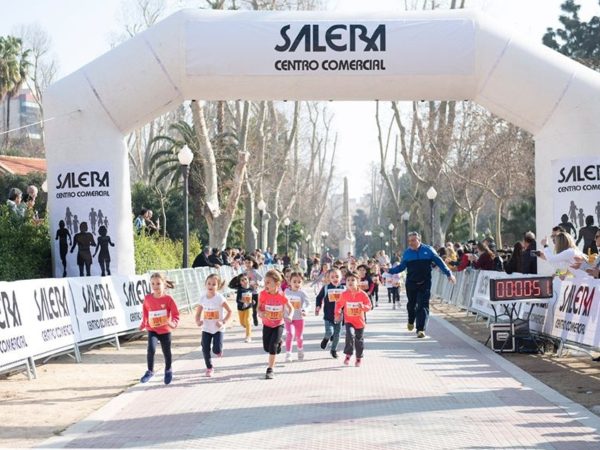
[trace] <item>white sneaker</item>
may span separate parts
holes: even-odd
[[[286,353],[285,362],[291,362],[292,360],[292,356],[291,352],[288,352]]]
[[[299,350],[298,353],[298,361],[303,361],[304,359],[304,352],[303,350]]]
[[[252,342],[252,338],[251,337],[247,337],[245,340],[246,343],[250,343]]]

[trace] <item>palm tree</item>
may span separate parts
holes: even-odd
[[[7,132],[10,128],[10,101],[13,96],[17,94],[28,75],[29,68],[31,65],[27,58],[31,50],[23,50],[22,45],[22,40],[13,36],[7,36],[5,37],[0,37],[0,102],[6,98],[6,126]],[[8,145],[9,139],[9,133],[6,133],[5,144]]]

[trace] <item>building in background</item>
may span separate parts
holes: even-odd
[[[29,89],[21,89],[18,94],[10,98],[10,117],[9,125],[10,129],[15,131],[11,132],[9,136],[11,142],[28,142],[34,147],[42,143],[42,128],[38,122],[42,119],[39,106],[35,101],[31,92]],[[0,133],[7,132],[7,104],[9,99],[5,98],[0,104]],[[0,137],[0,144],[5,142],[4,135],[3,133]]]

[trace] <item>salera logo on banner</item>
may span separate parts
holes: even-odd
[[[579,248],[586,253],[598,253],[594,242],[595,228],[600,222],[600,157],[594,158],[561,159],[552,161],[552,173],[554,180],[554,218],[555,225],[560,225],[577,240]]]
[[[52,180],[54,190],[53,209],[51,213],[51,231],[55,248],[54,269],[55,276],[109,275],[117,271],[117,267],[111,267],[111,254],[114,246],[120,243],[111,241],[111,218],[116,218],[116,213],[113,208],[113,200],[117,194],[111,186],[111,166],[94,164],[72,166],[66,165],[56,172],[56,179]]]

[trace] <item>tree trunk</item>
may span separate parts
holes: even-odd
[[[504,204],[504,198],[497,198],[496,203],[496,248],[498,249],[502,248],[502,212]]]
[[[254,224],[254,193],[250,186],[248,181],[246,181],[246,191],[244,213],[244,237],[245,247],[249,252],[257,248],[257,235],[258,231]]]

